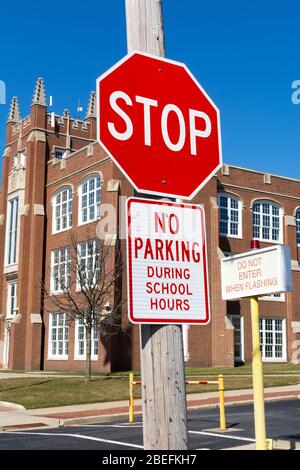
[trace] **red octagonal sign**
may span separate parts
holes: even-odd
[[[190,199],[200,190],[220,167],[222,163],[219,110],[184,64],[138,52],[132,52],[97,79],[98,126],[98,140],[138,192],[166,196]]]

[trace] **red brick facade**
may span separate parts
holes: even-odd
[[[1,297],[0,328],[0,367],[16,369],[79,370],[84,369],[84,360],[79,360],[74,357],[75,325],[69,325],[67,357],[54,359],[49,356],[49,299],[43,299],[41,281],[50,286],[51,251],[70,244],[70,234],[74,233],[78,241],[84,241],[87,232],[96,234],[97,220],[86,224],[79,224],[79,188],[83,180],[90,175],[101,175],[101,205],[112,204],[115,208],[115,235],[119,232],[120,221],[124,220],[124,198],[133,195],[133,189],[96,142],[95,98],[92,93],[86,119],[82,121],[71,118],[66,110],[62,116],[55,116],[55,126],[46,106],[43,83],[39,78],[31,108],[31,114],[24,119],[20,118],[17,100],[13,98],[7,128],[7,141],[2,164],[2,187],[0,197],[0,293]],[[228,315],[237,315],[243,317],[243,359],[246,363],[251,361],[251,325],[248,299],[225,303],[221,298],[220,260],[225,253],[235,253],[248,251],[253,234],[252,229],[253,201],[263,200],[274,202],[280,208],[283,242],[291,247],[292,260],[293,292],[285,294],[285,301],[260,300],[260,315],[265,318],[283,319],[286,331],[284,341],[286,355],[281,359],[291,361],[296,339],[300,340],[300,275],[299,264],[300,250],[296,238],[296,211],[300,206],[300,181],[225,165],[222,169],[206,186],[192,202],[204,204],[206,215],[211,310],[212,320],[208,326],[187,326],[185,350],[188,366],[200,366],[235,365],[234,350],[235,332]],[[124,308],[123,321],[126,331],[99,342],[98,359],[93,361],[93,370],[104,371],[139,368],[139,329],[128,324],[126,309]],[[241,235],[235,237],[219,235],[220,213],[217,199],[220,192],[234,196],[240,203]],[[71,187],[73,197],[72,228],[53,234],[53,196],[63,187]],[[16,263],[7,263],[8,241],[12,228],[8,213],[9,201],[17,196],[18,200]],[[12,316],[8,311],[12,304],[11,283],[17,284],[16,304]],[[125,267],[122,282],[123,299],[126,300],[126,282]],[[56,148],[63,149],[64,158],[55,158]],[[122,249],[125,255],[125,242],[121,241]]]

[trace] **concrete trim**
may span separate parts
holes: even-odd
[[[12,322],[13,324],[17,324],[21,322],[20,321],[22,317],[23,316],[19,313],[12,318]]]
[[[120,180],[112,179],[108,181],[107,186],[107,192],[118,192],[120,188],[121,183]]]
[[[46,143],[46,136],[45,132],[38,130],[33,130],[29,135],[27,139],[27,142],[30,142],[37,141]]]
[[[31,324],[42,324],[43,322],[40,314],[36,313],[32,313],[31,312],[30,317]]]
[[[217,197],[210,197],[210,204],[212,205],[213,209],[219,209],[218,204]]]
[[[94,144],[89,144],[87,147],[87,157],[90,157],[94,155]]]
[[[34,204],[34,215],[38,215],[43,216],[45,215],[44,205],[42,204]]]
[[[266,172],[263,176],[264,185],[265,184],[271,184],[272,182],[272,178],[271,174],[267,173]]]
[[[244,191],[258,193],[265,194],[269,197],[263,198],[265,197],[260,197],[260,199],[266,199],[270,200],[270,196],[281,197],[287,199],[299,201],[299,197],[293,196],[286,194],[270,192],[271,191],[265,191],[261,189],[249,188],[251,187],[227,183],[228,182],[221,181],[222,185],[225,187],[231,188],[240,189]],[[259,198],[256,197],[254,200]]]
[[[27,216],[29,212],[30,206],[29,204],[25,204],[20,210],[20,216]]]
[[[3,154],[3,157],[9,157],[10,151],[10,146],[6,146],[8,147],[5,147]]]
[[[220,260],[224,258],[225,256],[225,255],[219,247],[217,247],[217,255]]]
[[[294,216],[286,215],[285,214],[284,220],[285,226],[296,226],[296,221]]]
[[[293,333],[300,333],[300,321],[292,321],[291,324]]]
[[[300,268],[298,260],[291,260],[291,267],[292,271],[300,271]]]
[[[225,328],[228,330],[234,330],[234,327],[231,321],[230,322],[230,318],[227,315],[223,318],[225,318]]]
[[[114,246],[116,245],[117,235],[118,234],[105,234],[104,245]]]
[[[222,168],[221,169],[222,175],[229,176],[230,176],[230,166],[227,164],[223,164]]]

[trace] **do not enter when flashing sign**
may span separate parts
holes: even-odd
[[[209,301],[204,209],[199,206],[135,198],[129,198],[127,204],[127,213],[128,229],[127,233],[129,317],[133,323],[172,323],[207,324],[210,318],[209,309]]]
[[[292,290],[291,262],[290,247],[281,245],[275,245],[275,246],[264,248],[226,257],[222,259],[221,266],[222,288],[222,300],[233,300],[245,297],[268,295],[276,293],[286,292]]]

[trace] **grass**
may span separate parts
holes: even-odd
[[[55,377],[44,377],[28,378],[25,373],[23,378],[0,379],[0,401],[8,401],[20,404],[28,409],[100,402],[123,400],[128,400],[128,373],[121,373],[123,377],[105,376],[94,376],[92,382],[85,384],[83,377],[72,378],[67,375],[63,378]],[[225,377],[225,390],[230,390],[251,388],[252,384],[251,371],[251,365],[235,368],[213,368],[187,369],[186,375],[206,377],[212,377],[222,373]],[[265,387],[300,384],[300,367],[292,364],[265,364],[264,369],[265,376],[264,381]],[[197,393],[217,390],[217,385],[187,385],[187,393]],[[141,386],[135,386],[135,398],[141,397]]]
[[[244,365],[239,367],[224,367],[202,368],[186,368],[186,375],[201,375],[212,376],[220,374],[229,375],[252,375],[252,365]],[[272,374],[276,375],[281,374],[287,375],[291,374],[300,375],[300,364],[284,363],[272,364],[268,364],[264,363],[263,366],[264,374]]]
[[[128,380],[124,379],[112,379],[104,380],[100,378],[94,378],[91,382],[86,384],[83,378],[37,378],[24,378],[4,379],[0,380],[0,401],[8,401],[20,404],[24,406],[28,409],[67,405],[100,402],[122,400],[128,398]]]

